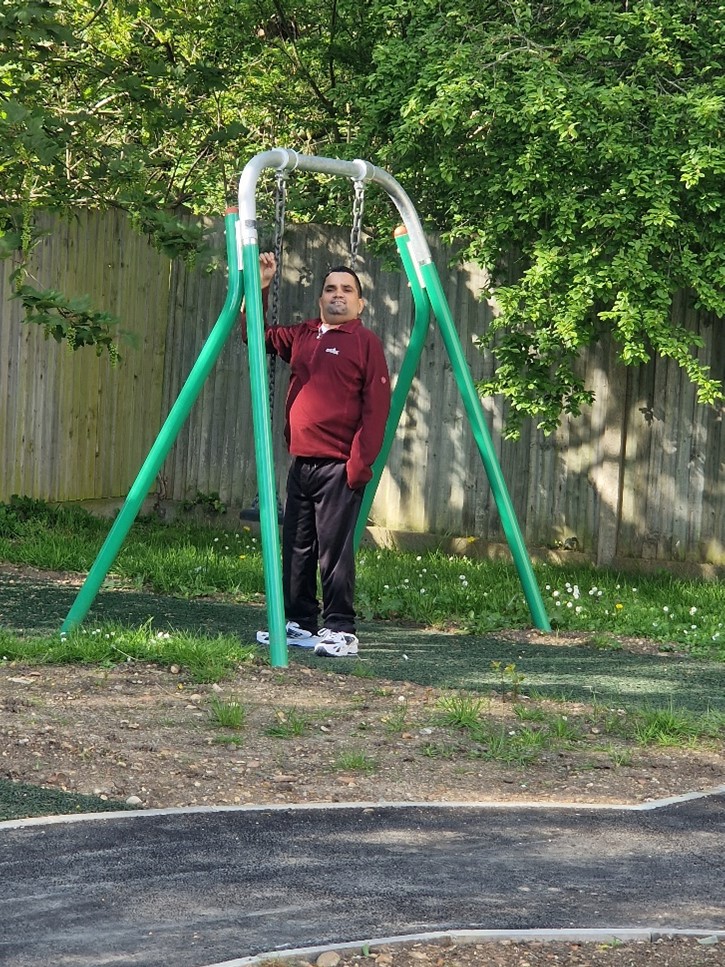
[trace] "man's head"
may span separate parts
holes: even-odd
[[[321,319],[328,325],[335,326],[359,317],[365,305],[362,295],[360,279],[353,270],[345,266],[338,266],[330,269],[323,279],[319,303]]]

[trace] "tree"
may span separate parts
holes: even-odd
[[[378,4],[378,38],[361,121],[362,141],[374,144],[376,157],[407,182],[424,213],[464,246],[464,254],[494,271],[495,293],[501,312],[483,341],[498,360],[494,376],[481,387],[483,393],[502,393],[511,403],[510,435],[529,414],[548,432],[556,426],[561,412],[577,414],[592,397],[574,366],[582,349],[610,331],[626,364],[639,364],[657,355],[674,359],[687,373],[705,405],[723,400],[723,388],[696,354],[702,339],[670,318],[673,295],[684,290],[698,309],[720,319],[725,315],[725,150],[722,137],[725,102],[725,6],[688,0],[562,0],[552,4],[519,0],[420,0],[414,4],[400,1]]]
[[[480,391],[501,394],[510,402],[509,434],[529,415],[550,431],[562,412],[576,414],[593,398],[576,370],[583,349],[611,332],[624,363],[639,364],[655,356],[671,357],[685,370],[705,405],[722,402],[723,388],[698,356],[701,339],[670,317],[674,294],[683,292],[718,326],[725,315],[725,147],[725,5],[701,0],[397,0],[209,0],[203,5],[181,0],[0,0],[0,254],[17,259],[16,283],[29,315],[59,339],[110,347],[114,338],[109,319],[55,292],[38,293],[24,276],[26,258],[37,238],[35,214],[43,209],[69,215],[80,206],[122,208],[165,252],[192,257],[204,247],[200,225],[177,216],[178,205],[204,215],[222,210],[245,158],[277,144],[347,158],[364,157],[390,170],[409,190],[423,218],[491,272],[500,313],[482,342],[496,359],[495,374]],[[300,176],[291,185],[290,209],[298,218],[335,221],[350,217],[346,187]],[[371,194],[366,222],[384,224],[392,215]]]
[[[343,20],[339,0],[285,5],[278,1],[214,0],[202,5],[176,0],[29,0],[1,0],[0,5],[0,164],[4,184],[0,204],[0,256],[15,259],[14,282],[29,321],[42,323],[48,334],[75,347],[91,344],[114,353],[114,319],[89,307],[87,300],[69,299],[54,290],[39,291],[27,277],[27,259],[39,237],[36,216],[45,210],[71,216],[78,207],[121,208],[167,255],[194,257],[204,246],[201,224],[177,217],[180,205],[199,215],[224,210],[241,160],[278,142],[312,146],[349,137],[345,111],[337,111],[337,89],[362,55],[353,42],[361,31],[361,15],[347,2],[349,16]]]

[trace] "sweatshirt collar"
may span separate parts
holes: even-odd
[[[338,331],[351,332],[361,326],[362,322],[360,318],[355,318],[339,325],[328,328],[327,332],[334,331]],[[312,321],[311,326],[317,331],[319,330],[323,323],[322,319],[318,317],[318,318]]]

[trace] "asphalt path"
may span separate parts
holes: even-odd
[[[721,931],[725,926],[725,788],[710,795],[662,803],[657,808],[408,804],[127,812],[0,823],[0,963],[6,967],[200,967],[253,957],[261,952],[441,931],[633,928]]]

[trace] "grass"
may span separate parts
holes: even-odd
[[[242,728],[245,722],[246,716],[246,711],[239,701],[233,700],[223,700],[213,696],[210,705],[210,719],[213,725],[219,727],[229,729],[238,730]]]
[[[534,568],[553,627],[557,630],[587,632],[593,647],[604,651],[618,649],[620,636],[642,637],[704,657],[725,661],[725,621],[721,583],[680,579],[664,572],[634,578],[619,572],[587,566],[557,566],[537,563]],[[415,554],[365,547],[358,555],[357,603],[363,619],[413,623],[425,627],[452,628],[478,635],[500,629],[530,627],[531,619],[515,567],[507,562],[476,560],[438,553]],[[257,537],[247,527],[228,533],[181,520],[167,525],[153,518],[140,518],[132,528],[113,567],[110,580],[138,589],[190,598],[215,594],[228,595],[239,601],[260,602],[264,593],[261,551]],[[57,507],[20,497],[0,507],[0,560],[56,570],[87,571],[93,563],[110,523],[74,507]]]
[[[659,574],[636,579],[592,568],[534,568],[555,629],[587,632],[583,645],[573,645],[562,637],[555,646],[495,637],[499,629],[530,628],[530,618],[515,570],[504,563],[366,549],[359,556],[358,598],[365,623],[364,659],[351,663],[325,663],[325,670],[365,678],[384,678],[433,685],[446,693],[433,713],[435,727],[450,730],[422,740],[417,750],[424,757],[468,761],[488,759],[523,768],[596,734],[592,753],[616,767],[630,764],[638,749],[654,746],[714,747],[725,737],[725,712],[721,688],[723,659],[721,586]],[[119,663],[150,662],[178,669],[179,682],[215,682],[232,676],[241,663],[268,660],[253,643],[253,631],[264,621],[261,553],[254,536],[245,528],[232,535],[189,524],[141,520],[135,526],[86,624],[61,639],[57,631],[77,591],[24,576],[0,588],[0,662],[79,663],[110,667]],[[88,570],[109,526],[82,511],[22,505],[0,505],[0,560],[65,571]],[[217,744],[241,745],[246,712],[240,701],[214,699],[208,713]],[[281,740],[308,735],[310,719],[295,709],[277,710],[266,734]],[[333,763],[341,771],[373,772],[379,767],[374,758],[354,749]],[[626,635],[651,639],[676,656],[637,655],[621,647]],[[393,705],[380,727],[391,735],[414,729],[406,706]],[[491,718],[491,694],[509,700],[514,721]],[[314,655],[293,652],[293,662],[315,665]],[[380,695],[398,694],[389,684],[381,683]],[[581,712],[561,707],[558,702],[577,703]]]
[[[354,771],[366,773],[374,772],[378,767],[377,761],[364,752],[352,751],[341,754],[335,761],[334,768],[342,772]]]
[[[477,727],[488,703],[479,698],[460,694],[443,697],[438,703],[438,718],[441,724],[460,729],[472,729]]]
[[[488,697],[493,691],[519,705],[521,696],[632,707],[722,708],[721,667],[725,654],[721,584],[680,580],[664,573],[633,579],[605,570],[537,565],[535,569],[554,627],[587,634],[580,646],[561,638],[557,645],[496,639],[495,631],[531,627],[516,569],[500,561],[480,561],[434,553],[419,555],[367,548],[358,555],[358,602],[365,624],[364,660],[325,666],[336,673],[411,681],[468,694],[446,711],[449,716],[476,716],[477,691]],[[255,631],[264,621],[262,560],[256,537],[245,527],[232,534],[181,521],[169,525],[145,517],[134,525],[108,579],[83,626],[61,639],[57,631],[77,592],[72,588],[26,578],[0,587],[0,661],[79,662],[110,666],[121,662],[148,661],[179,668],[182,677],[198,683],[227,679],[242,662],[267,660],[253,644]],[[0,559],[40,567],[82,572],[91,566],[110,524],[81,510],[20,499],[0,507]],[[652,641],[677,654],[668,659],[621,650],[621,638],[629,634]],[[295,662],[314,664],[315,658],[304,653],[292,657]],[[388,723],[392,731],[406,727],[403,718]]]
[[[309,728],[309,722],[307,718],[296,710],[292,709],[280,710],[275,711],[275,718],[273,723],[265,730],[265,734],[274,738],[286,739],[304,736]]]
[[[166,666],[177,666],[191,681],[199,683],[219,681],[229,676],[240,663],[256,659],[258,654],[254,645],[241,643],[238,637],[231,634],[205,635],[183,630],[156,630],[149,619],[138,627],[126,627],[118,623],[105,623],[93,628],[78,628],[66,636],[52,635],[20,635],[0,629],[0,656],[3,661],[19,660],[47,664],[79,663],[106,666],[140,661],[151,662]]]

